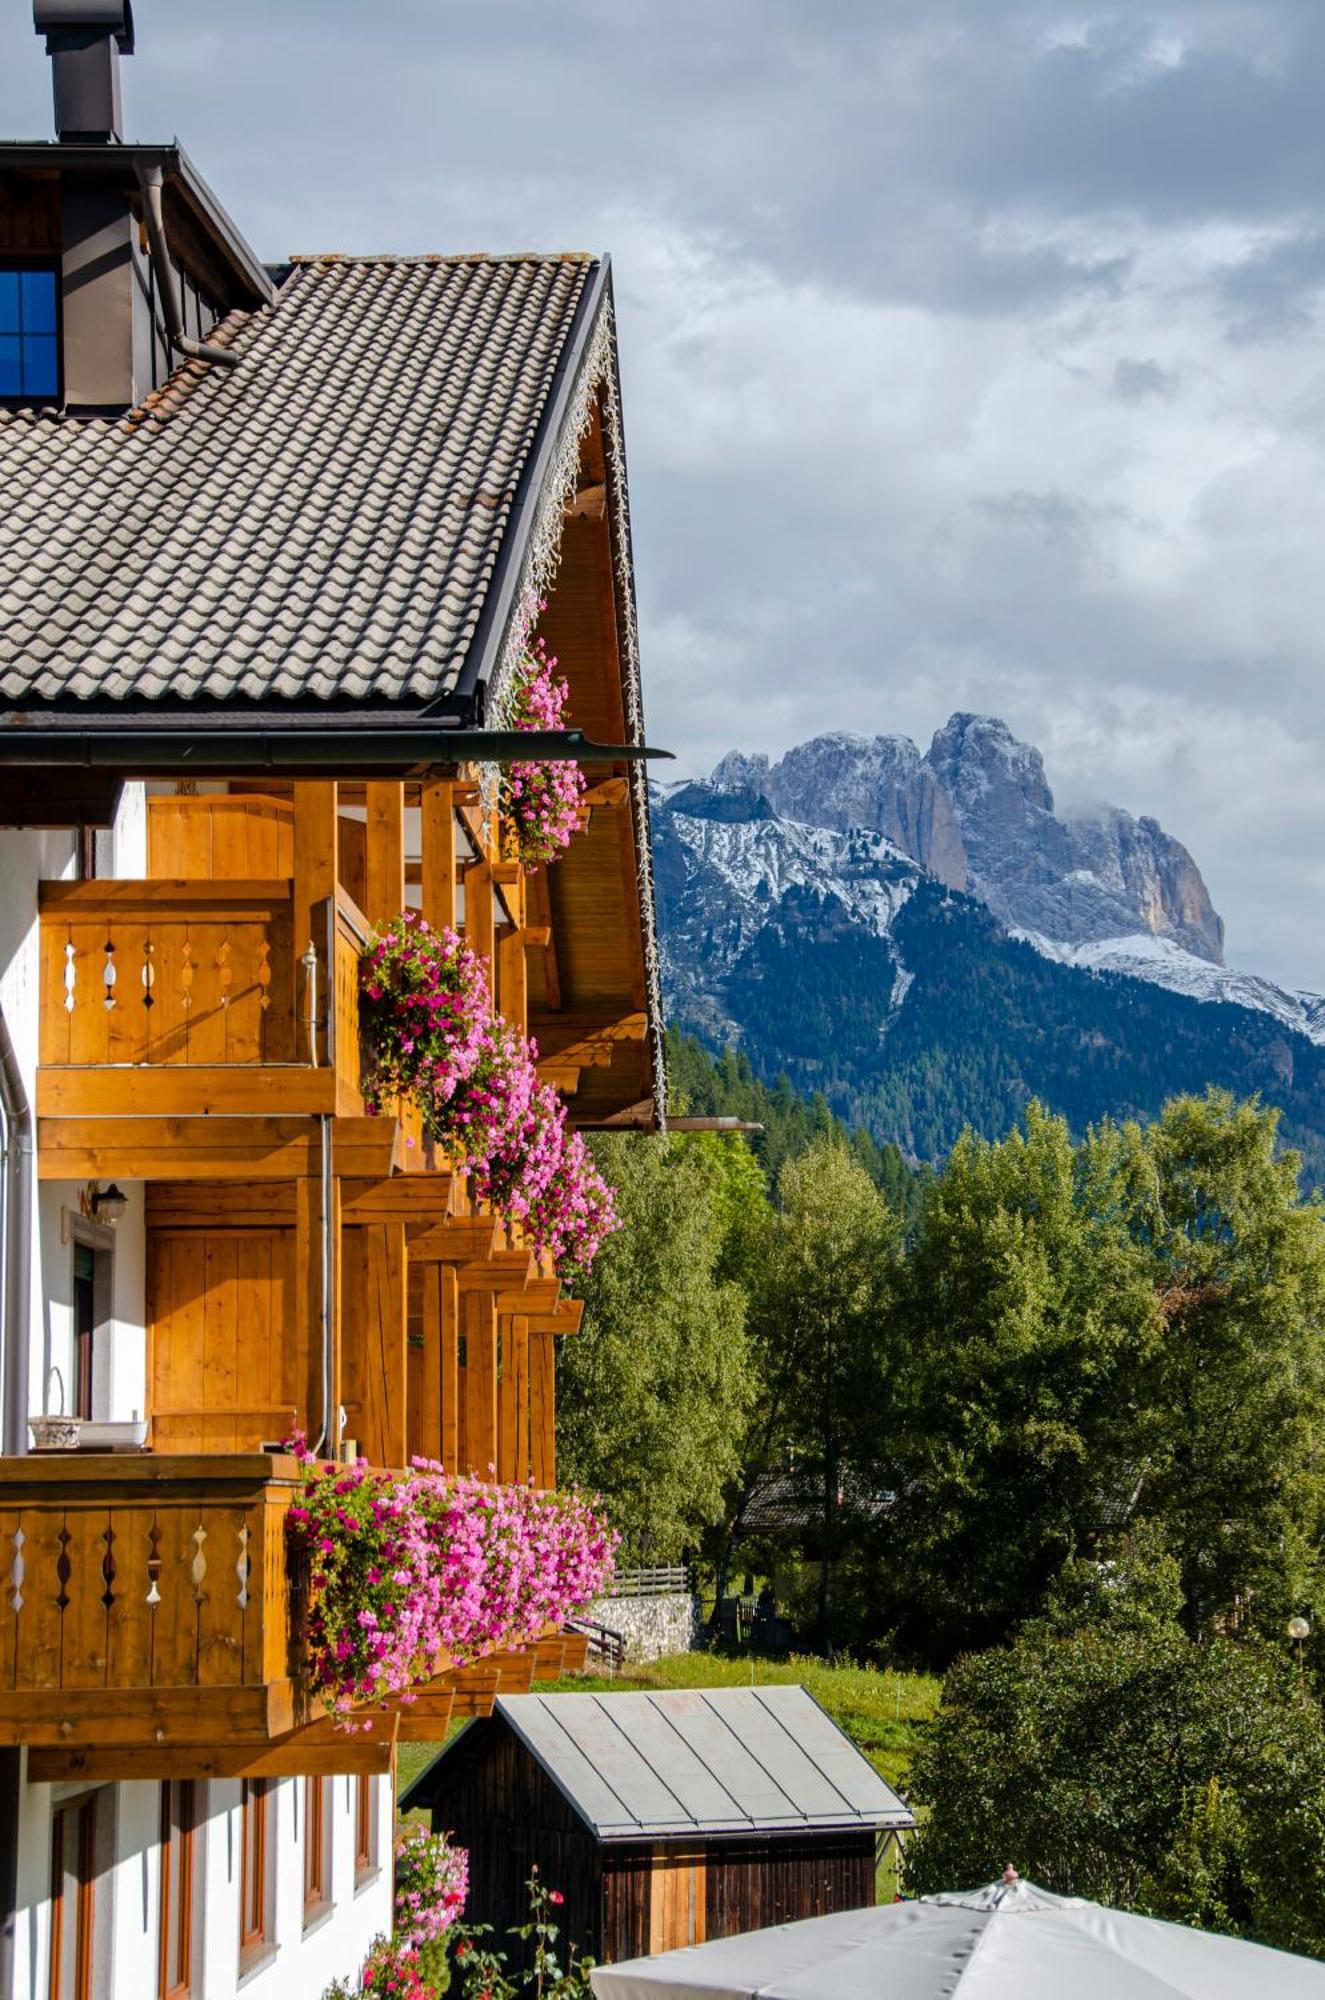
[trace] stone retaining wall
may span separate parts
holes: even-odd
[[[680,1592],[635,1597],[619,1596],[596,1599],[585,1615],[623,1635],[629,1660],[648,1661],[670,1654],[691,1650],[698,1642],[702,1628],[698,1599],[689,1593]]]

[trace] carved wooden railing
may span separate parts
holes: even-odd
[[[39,1059],[45,1065],[241,1065],[305,1061],[295,1046],[295,959],[292,936],[292,898],[289,880],[216,882],[142,881],[46,882],[40,893],[43,986]]]
[[[40,890],[41,970],[38,1111],[44,1117],[239,1115],[300,1116],[323,1113],[362,1115],[358,980],[367,923],[345,890],[314,907],[311,936],[294,936],[292,883],[280,880],[47,882]]]
[[[127,1457],[60,1454],[0,1460],[0,1742],[72,1748],[264,1743],[293,1729],[306,1716],[299,1675],[302,1581],[287,1561],[285,1514],[300,1485],[295,1461],[277,1456]]]

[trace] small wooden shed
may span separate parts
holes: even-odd
[[[404,1796],[403,1807],[430,1809],[434,1829],[448,1832],[470,1852],[469,1916],[500,1931],[525,1919],[524,1883],[533,1867],[565,1896],[563,1935],[604,1963],[874,1903],[877,1858],[884,1843],[913,1827],[913,1816],[805,1689],[785,1686],[649,1692],[540,1694],[498,1697],[491,1717],[474,1721],[440,1753]]]

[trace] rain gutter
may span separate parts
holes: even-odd
[[[646,746],[597,744],[578,731],[492,731],[448,728],[413,720],[394,726],[347,721],[288,727],[191,723],[189,727],[82,723],[76,726],[27,718],[0,724],[0,766],[106,769],[121,775],[147,777],[175,772],[222,777],[252,771],[281,776],[401,775],[464,763],[645,761],[670,758],[672,753]]]

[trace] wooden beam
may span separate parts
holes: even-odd
[[[581,804],[589,808],[602,807],[618,807],[626,804],[628,797],[628,779],[616,776],[601,781],[589,787],[582,796]]]
[[[534,1276],[522,1289],[498,1292],[495,1298],[498,1312],[519,1312],[528,1315],[540,1315],[550,1313],[558,1304],[560,1287],[557,1278],[546,1279]]]
[[[404,786],[400,781],[371,781],[366,784],[366,884],[365,915],[371,928],[378,930],[398,918],[405,905]]]
[[[470,947],[484,962],[487,971],[490,991],[495,992],[493,881],[491,864],[485,859],[468,864],[464,872],[465,908],[465,938]]]
[[[247,1229],[293,1228],[295,1223],[295,1184],[294,1179],[269,1181],[255,1180],[217,1183],[195,1182],[149,1182],[146,1191],[146,1220],[149,1231],[224,1228]]]
[[[465,1470],[482,1479],[493,1477],[497,1454],[498,1411],[497,1348],[497,1318],[494,1295],[489,1291],[472,1291],[462,1298],[463,1329],[466,1348],[465,1383]]]
[[[42,1180],[161,1180],[171,1182],[242,1183],[297,1179],[319,1171],[319,1145],[312,1120],[275,1117],[145,1118],[40,1119],[38,1130],[38,1177]],[[399,1128],[389,1118],[337,1118],[332,1132],[337,1172],[375,1180],[383,1179],[404,1160]]]
[[[550,1311],[538,1314],[531,1314],[528,1318],[529,1331],[561,1337],[578,1333],[581,1329],[585,1305],[583,1300],[566,1298],[558,1301]]]
[[[576,1019],[564,1017],[544,1031],[540,1041],[540,1052],[548,1062],[572,1064],[582,1067],[609,1067],[618,1046],[642,1042],[648,1034],[648,1016],[643,1010],[616,1017]]]
[[[292,947],[297,962],[311,941],[318,952],[318,1013],[326,1019],[333,999],[334,968],[330,965],[324,912],[329,902],[334,907],[338,878],[338,790],[335,782],[302,780],[294,783],[294,857]],[[307,1002],[301,975],[294,980],[295,1047],[308,1039],[299,1024],[306,1019]],[[320,1051],[325,1054],[326,1038],[324,1034],[318,1036]],[[202,1107],[191,1105],[179,1108],[194,1110]]]
[[[533,872],[527,883],[527,910],[529,923],[546,932],[547,940],[543,953],[544,1006],[548,1012],[559,1013],[562,1007],[562,991],[555,933],[552,921],[548,870],[541,869]]]
[[[497,981],[498,1009],[505,1019],[523,1035],[528,1030],[527,935],[522,929],[516,929],[502,936],[497,948]]]
[[[459,1358],[460,1308],[457,1273],[454,1266],[443,1264],[437,1270],[441,1319],[441,1457],[446,1472],[454,1474],[459,1472],[459,1445],[460,1391]]]
[[[337,1106],[336,1074],[332,1070],[299,1065],[254,1065],[137,1065],[41,1066],[37,1078],[37,1113],[42,1118],[305,1117],[336,1114]]]
[[[432,1226],[424,1226],[409,1238],[409,1255],[414,1262],[432,1262],[441,1261],[467,1265],[477,1261],[485,1272],[489,1269],[492,1258],[506,1255],[500,1248],[503,1237],[502,1224],[496,1216],[490,1214],[465,1217],[450,1217]]]
[[[0,1692],[0,1744],[39,1746],[64,1749],[117,1748],[231,1743],[262,1747],[295,1727],[294,1692],[289,1679],[260,1685],[168,1688],[43,1688]]]
[[[580,1088],[581,1071],[578,1066],[556,1062],[540,1062],[535,1066],[540,1083],[549,1084],[565,1096],[574,1096]]]
[[[131,1748],[34,1748],[29,1752],[27,1776],[32,1783],[80,1782],[85,1783],[182,1778],[259,1778],[263,1777],[385,1774],[391,1770],[400,1717],[385,1710],[366,1710],[356,1715],[354,1734],[336,1726],[327,1718],[312,1722],[265,1746],[201,1745]]]
[[[533,1483],[538,1489],[551,1490],[556,1484],[555,1422],[555,1350],[553,1336],[530,1333],[530,1404],[531,1468]]]
[[[412,1225],[439,1226],[452,1216],[457,1190],[455,1178],[446,1172],[419,1172],[403,1174],[379,1181],[342,1181],[342,1216],[348,1227],[362,1222],[396,1220]]]
[[[452,784],[442,781],[424,781],[420,791],[421,835],[421,904],[423,916],[433,928],[456,928],[457,884],[456,828]]]
[[[459,1267],[458,1278],[461,1293],[480,1293],[499,1290],[508,1291],[523,1289],[535,1276],[536,1262],[533,1251],[526,1249],[499,1251],[481,1260],[463,1264]]]

